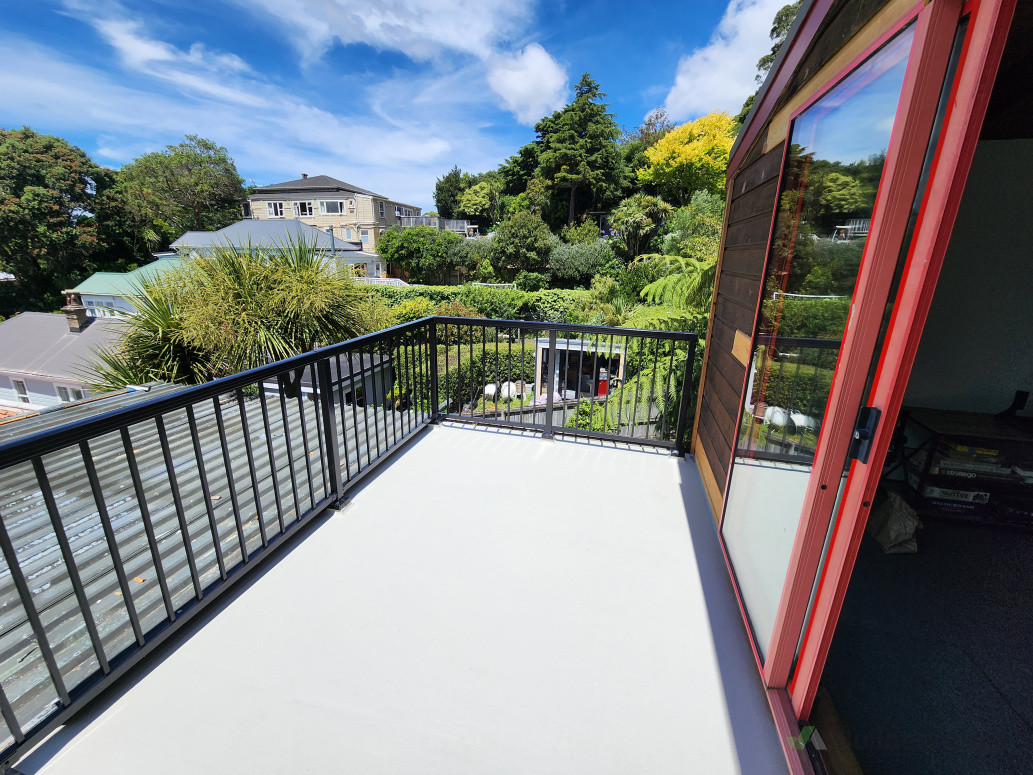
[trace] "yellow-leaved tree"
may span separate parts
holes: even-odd
[[[715,112],[681,125],[669,132],[644,152],[650,164],[637,172],[641,182],[654,187],[661,196],[681,206],[686,205],[695,191],[707,191],[716,195],[723,192],[730,151],[735,137],[737,126],[733,118],[724,112]]]

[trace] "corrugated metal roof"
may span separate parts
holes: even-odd
[[[174,255],[161,256],[158,260],[128,272],[123,273],[115,272],[96,272],[73,289],[81,294],[96,294],[122,296],[136,295],[136,290],[143,282],[153,280],[170,270],[181,265],[186,256]]]
[[[248,219],[242,220],[216,231],[189,231],[172,243],[172,247],[178,250],[201,249],[229,246],[244,248],[249,246],[270,249],[300,242],[311,244],[322,250],[332,250],[336,253],[361,251],[361,242],[346,241],[296,219],[268,220]]]
[[[24,312],[0,322],[0,371],[78,382],[83,381],[83,373],[89,371],[89,364],[101,349],[114,346],[122,336],[124,324],[121,320],[103,318],[95,319],[80,333],[71,333],[65,315],[56,313]]]
[[[201,584],[206,587],[219,577],[208,507],[229,568],[240,563],[239,537],[252,553],[261,546],[260,518],[270,534],[275,534],[278,512],[288,524],[326,494],[326,465],[318,435],[319,407],[315,401],[281,400],[277,391],[267,391],[269,440],[274,452],[269,456],[262,407],[257,396],[245,395],[243,415],[233,395],[192,405],[212,500],[206,505],[201,488],[199,469],[184,409],[167,412],[163,417]],[[76,610],[73,591],[32,465],[24,464],[0,470],[0,512],[34,592],[33,597],[65,675],[84,677],[94,666],[89,637]],[[134,639],[78,445],[70,446],[42,457],[82,580],[88,590],[97,627],[112,655]],[[165,610],[124,449],[117,433],[91,439],[89,445],[127,575],[132,581],[134,602],[145,632],[165,620]],[[129,430],[153,529],[161,548],[163,568],[176,609],[193,599],[193,590],[163,454],[153,421],[144,421]],[[48,711],[53,700],[46,666],[35,643],[25,636],[25,616],[8,570],[0,573],[0,674],[8,698],[23,721]],[[378,457],[417,426],[412,413],[371,407],[353,407],[338,416],[343,449],[341,475],[348,475]],[[253,450],[259,493],[252,487],[245,449],[245,417]],[[223,417],[231,465],[224,463],[215,406]],[[233,482],[244,521],[237,532],[229,481]]]

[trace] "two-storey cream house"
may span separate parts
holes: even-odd
[[[332,230],[333,236],[346,240],[361,241],[365,250],[375,250],[379,235],[390,226],[403,224],[403,219],[421,215],[421,208],[391,200],[381,195],[325,175],[308,176],[304,174],[299,179],[257,188],[249,197],[245,207],[245,216],[259,220],[280,219],[296,219],[325,231]]]

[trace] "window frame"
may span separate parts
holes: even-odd
[[[311,199],[304,201],[295,201],[292,203],[295,217],[314,217],[314,210]],[[308,212],[302,212],[302,208],[307,208]]]
[[[267,217],[269,218],[284,218],[284,201],[266,201]]]
[[[14,378],[10,378],[12,386],[18,400],[22,403],[31,404],[31,400],[29,396],[29,392],[27,387],[27,383],[23,380]]]

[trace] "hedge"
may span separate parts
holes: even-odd
[[[551,289],[529,292],[508,288],[493,288],[468,284],[460,286],[414,286],[406,287],[384,286],[371,286],[389,306],[394,307],[411,300],[419,298],[427,299],[435,305],[445,303],[460,302],[488,318],[506,320],[527,320],[574,324],[587,323],[593,315],[593,297],[588,291]]]

